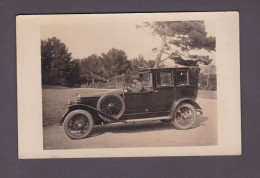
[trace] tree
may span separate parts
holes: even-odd
[[[216,90],[216,66],[214,65],[210,65],[201,69],[201,74],[200,76],[202,85],[204,82],[205,86],[204,88],[212,90]],[[203,86],[204,85],[200,86],[203,87]]]
[[[113,48],[106,53],[102,53],[100,57],[95,54],[91,55],[90,56],[86,58],[81,60],[80,65],[80,78],[81,78],[83,82],[88,82],[89,84],[90,79],[93,84],[96,82],[94,80],[107,81],[112,77],[123,74],[124,73],[131,67],[130,61],[128,60],[127,59],[126,53],[122,50],[115,49]]]
[[[70,77],[69,75],[68,79],[67,83],[68,82],[70,86],[80,86],[81,82],[80,77],[80,59],[75,59],[71,61],[70,62]]]
[[[139,56],[131,60],[131,70],[134,71],[138,72],[140,70],[138,69],[145,68],[152,68],[154,65],[154,61],[152,60],[146,61],[143,56],[139,55]]]
[[[106,53],[102,53],[100,58],[101,66],[100,66],[102,70],[105,77],[108,78],[113,77],[117,75],[120,75],[126,72],[130,66],[130,62],[131,61],[127,60],[127,56],[125,52],[122,50],[120,50],[112,48],[111,50],[110,50]]]
[[[135,58],[130,60],[130,69],[129,67],[125,74],[125,82],[129,83],[132,82],[134,76],[138,75],[139,70],[143,68],[151,68],[153,67],[155,62],[153,61],[155,60],[148,60],[148,61],[144,59],[145,58],[141,55],[139,55],[139,56]]]
[[[101,68],[102,65],[100,61],[100,57],[95,54],[93,54],[88,57],[81,60],[80,65],[80,77],[84,83],[90,79],[93,84],[95,81],[95,76],[99,76],[100,78],[104,76],[103,74],[103,70]]]
[[[152,35],[159,36],[161,39],[161,45],[159,49],[155,48],[154,47],[153,51],[158,53],[156,58],[154,67],[158,68],[161,63],[168,59],[172,60],[177,64],[188,66],[192,66],[197,65],[200,63],[207,65],[211,63],[212,59],[209,58],[209,56],[197,55],[193,55],[189,53],[192,50],[197,50],[204,49],[208,51],[215,51],[216,42],[215,41],[215,37],[207,37],[206,27],[205,29],[204,21],[159,21],[157,22],[145,22],[141,25],[138,25],[137,28],[144,28],[149,29]],[[168,54],[168,58],[162,59],[162,58],[163,53]]]
[[[73,63],[72,60],[71,54],[68,50],[65,44],[55,37],[51,38],[47,39],[49,40],[41,40],[41,48],[42,70],[42,84],[49,85],[60,85],[64,86],[69,85],[70,78],[72,73],[76,71],[77,64]]]

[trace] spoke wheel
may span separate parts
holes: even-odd
[[[184,129],[188,129],[192,127],[195,122],[196,118],[196,114],[195,110],[193,106],[189,104],[180,104],[175,111],[173,123],[176,128],[179,129],[183,130]]]
[[[64,128],[66,135],[73,139],[80,139],[84,138],[88,136],[92,130],[94,123],[93,119],[90,113],[86,111],[82,110],[75,110],[68,114],[64,122]]]
[[[118,95],[103,95],[99,100],[97,104],[97,109],[102,112],[108,115],[113,117],[114,118],[118,119],[124,114],[125,108],[125,103],[122,97]],[[106,120],[107,118],[104,116],[100,114],[99,115],[100,117]]]

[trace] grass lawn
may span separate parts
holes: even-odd
[[[59,122],[61,119],[64,112],[66,111],[67,107],[68,99],[71,99],[75,97],[75,93],[73,89],[71,88],[68,88],[64,89],[43,89],[42,92],[43,98],[42,96],[43,112],[43,124],[44,126],[59,123]]]
[[[61,122],[60,121],[64,112],[66,112],[68,99],[76,99],[74,90],[71,88],[62,88],[56,87],[58,88],[53,87],[55,88],[49,89],[43,88],[42,92],[43,96],[43,123],[44,126],[51,125]],[[200,98],[215,99],[217,98],[216,91],[209,91],[199,90],[198,97]]]

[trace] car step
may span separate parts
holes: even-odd
[[[203,115],[203,113],[201,109],[196,109],[196,112],[200,114],[196,114],[199,115]]]
[[[135,119],[131,119],[123,121],[121,122],[126,123],[131,123],[136,122],[149,121],[164,120],[169,120],[173,117],[169,116],[162,116],[164,117],[159,117],[149,118]]]

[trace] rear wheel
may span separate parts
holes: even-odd
[[[94,122],[91,114],[88,112],[84,110],[77,110],[70,112],[66,117],[64,121],[64,128],[66,135],[72,139],[81,139],[87,137],[91,132],[93,128]]]
[[[176,128],[182,130],[191,128],[195,122],[196,118],[196,112],[194,107],[190,104],[184,103],[185,104],[180,104],[177,108],[174,113],[173,124]]]

